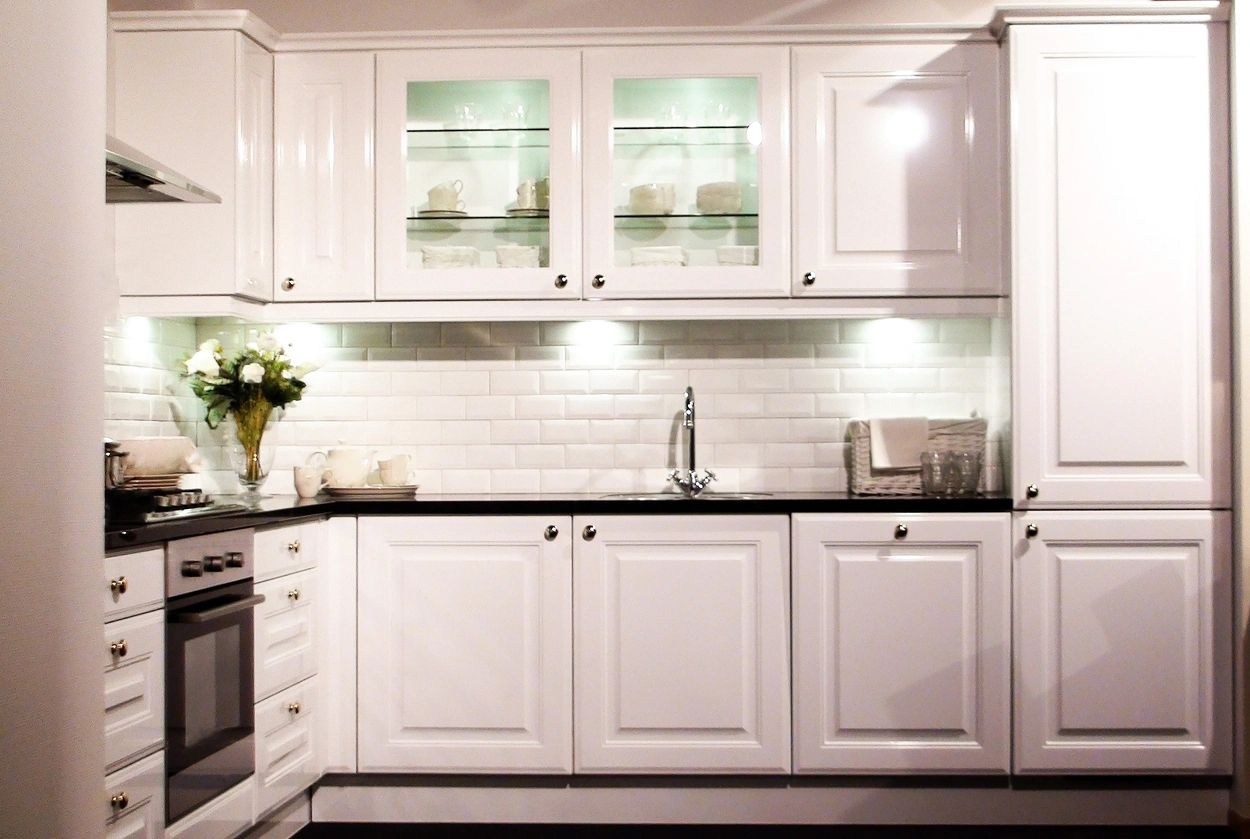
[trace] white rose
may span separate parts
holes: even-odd
[[[242,366],[240,373],[240,377],[243,382],[249,384],[257,384],[261,383],[264,373],[264,369],[261,364],[255,362]]]
[[[258,335],[258,342],[260,350],[268,352],[273,351],[278,351],[282,349],[282,345],[271,332],[266,332]]]
[[[221,345],[217,339],[208,339],[199,346],[199,352],[202,353],[212,354],[221,351]]]
[[[250,342],[245,345],[245,349],[255,352],[259,352],[261,347],[255,342]]]
[[[201,349],[185,361],[188,374],[200,374],[207,377],[217,377],[220,373],[219,367],[212,351]]]

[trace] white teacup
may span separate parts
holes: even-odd
[[[463,182],[457,179],[439,184],[428,190],[428,201],[430,210],[444,212],[457,212],[463,210],[465,206],[465,202],[459,198],[463,188]]]
[[[409,486],[414,482],[415,474],[411,468],[411,456],[406,454],[397,454],[386,460],[380,460],[378,464],[379,478],[383,486]]]
[[[541,179],[528,179],[519,184],[516,191],[517,197],[517,209],[549,209],[549,178]]]
[[[293,470],[295,492],[301,498],[311,498],[316,496],[325,485],[325,470],[319,466],[294,466]]]
[[[328,453],[316,452],[307,459],[306,464],[312,466],[317,458],[324,458],[324,478],[330,487],[359,487],[365,485],[374,453],[355,448],[331,448]]]
[[[631,189],[629,195],[629,209],[631,213],[648,215],[655,214],[668,214],[674,211],[676,196],[676,186],[672,183],[650,183],[636,186]]]

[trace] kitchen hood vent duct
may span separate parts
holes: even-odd
[[[113,137],[106,135],[105,150],[105,169],[106,203],[174,202],[191,203],[221,203],[220,197]]]

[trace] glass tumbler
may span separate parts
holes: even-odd
[[[921,451],[921,486],[924,494],[933,495],[945,495],[948,490],[950,467],[949,452],[935,450]]]
[[[982,453],[977,451],[948,452],[950,462],[948,480],[948,494],[955,495],[976,495],[980,481],[982,461]]]

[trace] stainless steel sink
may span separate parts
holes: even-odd
[[[605,499],[638,501],[687,501],[710,500],[751,500],[771,497],[771,493],[751,493],[729,492],[706,491],[696,496],[691,497],[680,493],[670,492],[640,493],[611,493],[600,497]]]

